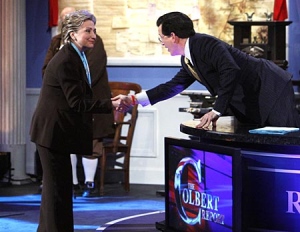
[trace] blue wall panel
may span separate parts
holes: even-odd
[[[51,37],[51,31],[48,30],[48,0],[27,0],[26,3],[26,78],[26,88],[37,88],[41,87],[42,79],[42,67],[46,52],[50,43]]]
[[[168,81],[179,71],[180,67],[108,67],[108,75],[110,81],[123,81],[139,83],[143,89],[149,89],[157,85]],[[188,88],[190,90],[206,90],[200,83],[195,83]]]

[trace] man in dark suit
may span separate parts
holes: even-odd
[[[196,81],[205,86],[212,95],[217,97],[213,110],[204,115],[197,126],[199,128],[207,128],[212,122],[214,126],[219,117],[230,110],[239,121],[264,126],[283,126],[300,127],[300,118],[295,103],[293,87],[291,81],[292,75],[273,63],[272,61],[252,57],[220,40],[210,35],[195,33],[192,20],[185,14],[178,12],[170,12],[158,18],[157,23],[160,42],[166,47],[172,56],[181,55],[182,69],[169,81],[145,92],[134,96],[121,96],[114,98],[123,100],[123,111],[130,104],[152,105],[160,101],[165,100],[174,96],[187,88]]]

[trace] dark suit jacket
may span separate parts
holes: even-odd
[[[87,51],[86,54],[91,74],[93,95],[94,99],[107,99],[111,98],[111,91],[109,86],[107,68],[106,70],[107,62],[107,56],[102,39],[97,35],[96,42],[93,49]],[[108,136],[114,134],[115,130],[114,125],[114,117],[113,112],[109,114],[93,114],[93,138],[103,138]]]
[[[282,69],[271,61],[252,57],[241,51],[214,37],[204,34],[197,34],[189,38],[189,43],[192,61],[198,74],[201,78],[202,83],[212,95],[218,96],[214,106],[215,110],[223,114],[230,108],[239,120],[245,122],[249,122],[264,125],[274,105],[278,98],[283,98],[282,93],[283,89],[291,82],[292,75]],[[182,68],[173,79],[152,89],[147,91],[150,102],[154,104],[159,101],[167,99],[179,93],[192,84],[195,80],[184,62],[184,57],[181,58]],[[294,94],[292,88],[290,94]]]
[[[102,39],[97,35],[95,44],[93,48],[85,52],[88,62],[90,70],[92,81],[92,85],[93,95],[94,99],[107,99],[111,97],[111,93],[110,88],[108,82],[108,76],[106,67],[107,63],[107,56]],[[108,114],[93,114],[93,138],[96,139],[103,138],[114,134],[114,118],[113,112]],[[45,70],[49,62],[54,56],[58,52],[61,45],[61,33],[52,38],[51,42],[46,55],[42,69],[42,75],[44,75]]]
[[[30,132],[32,141],[42,146],[55,150],[87,155],[92,154],[92,142],[93,138],[92,127],[92,113],[110,113],[112,109],[111,99],[101,100],[94,100],[92,90],[88,83],[84,66],[79,56],[75,50],[70,44],[66,44],[50,61],[45,71],[43,82],[36,110],[33,116]]]

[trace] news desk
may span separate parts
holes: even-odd
[[[211,128],[207,131],[195,128],[199,121],[195,120],[184,122],[180,125],[180,132],[190,135],[191,140],[230,147],[240,148],[241,152],[242,162],[245,172],[242,179],[242,216],[243,230],[250,231],[279,231],[300,232],[300,132],[293,132],[282,135],[258,134],[251,134],[248,130],[258,128],[253,125],[246,125],[238,123],[233,117],[222,117],[218,120],[216,128]]]

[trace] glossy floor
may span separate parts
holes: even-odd
[[[77,197],[74,201],[73,207],[74,209],[74,227],[76,232],[103,231],[141,231],[145,232],[150,231],[156,231],[155,226],[155,222],[164,220],[164,197],[158,194],[164,187],[157,185],[140,185],[132,184],[130,193],[126,193],[120,184],[114,184],[105,186],[106,195],[101,197],[86,198],[82,197]],[[16,185],[0,187],[0,231],[34,232],[37,228],[41,196],[38,190],[40,186],[36,183],[24,185]],[[117,222],[119,224],[116,229],[112,229]]]

